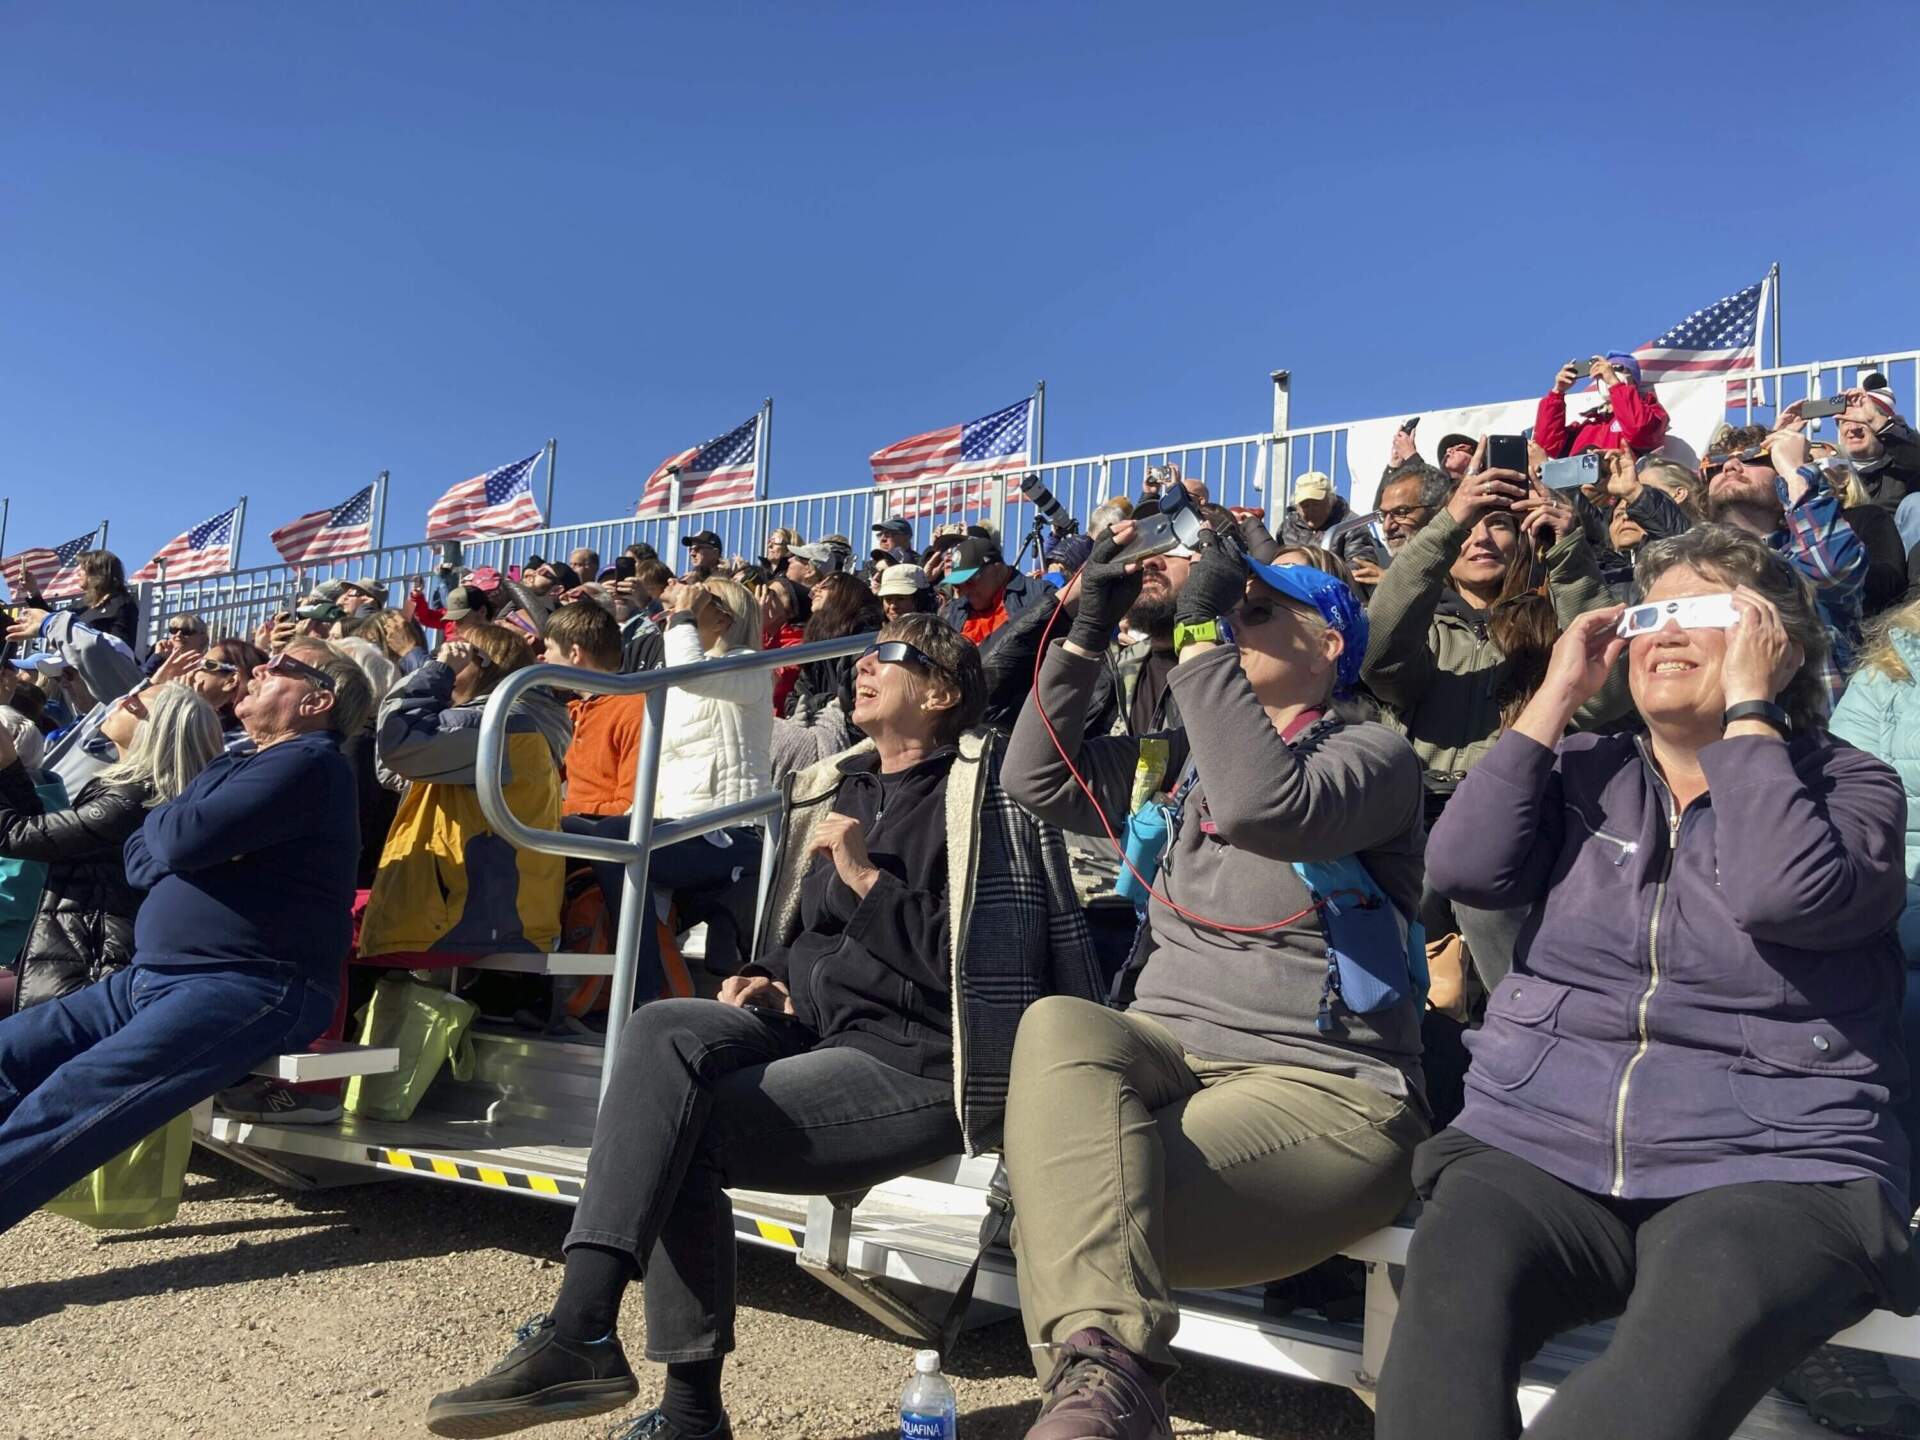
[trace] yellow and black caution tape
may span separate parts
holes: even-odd
[[[366,1147],[367,1159],[377,1166],[556,1198],[577,1199],[583,1191],[584,1183],[576,1178],[511,1171],[455,1160],[382,1147]]]

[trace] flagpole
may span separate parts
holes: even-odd
[[[1033,400],[1033,430],[1031,452],[1031,463],[1038,465],[1044,461],[1044,418],[1046,390],[1046,381],[1042,379],[1036,383]]]
[[[236,508],[229,568],[230,572],[238,570],[247,504],[247,497],[242,494]]]
[[[0,555],[5,555],[5,539],[10,509],[10,498],[0,496]]]
[[[1778,262],[1774,262],[1770,272],[1771,288],[1772,356],[1772,364],[1775,369],[1782,365],[1780,267]]]
[[[376,478],[373,510],[372,547],[376,552],[384,547],[384,530],[389,472],[383,469]]]
[[[557,446],[557,438],[550,438],[545,446],[546,456],[545,502],[543,508],[543,524],[550,528],[554,525],[553,510],[554,470]]]
[[[763,398],[756,438],[756,499],[763,502],[768,498],[770,459],[770,433],[773,402],[771,396]],[[764,504],[756,505],[756,518],[754,534],[754,559],[766,555],[768,510]]]
[[[96,532],[96,542],[94,548],[102,550],[107,549],[108,521],[103,519]]]

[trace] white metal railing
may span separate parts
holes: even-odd
[[[1285,372],[1276,372],[1275,426],[1270,432],[1157,446],[1039,463],[1003,474],[882,488],[869,485],[660,515],[620,517],[462,544],[463,567],[493,566],[504,573],[533,555],[562,558],[576,547],[592,547],[606,564],[635,541],[649,544],[678,572],[683,538],[703,529],[719,534],[724,554],[761,555],[767,534],[777,526],[795,530],[810,541],[841,534],[860,557],[871,547],[871,525],[889,514],[910,519],[919,548],[944,521],[992,524],[1002,535],[1010,557],[1033,527],[1034,510],[1016,489],[1021,475],[1034,473],[1070,512],[1082,519],[1099,502],[1117,495],[1137,495],[1150,467],[1171,464],[1206,483],[1215,502],[1280,511],[1287,503],[1291,478],[1314,469],[1330,474],[1344,494],[1370,494],[1376,476],[1350,475],[1347,432],[1364,419],[1296,428],[1285,423]],[[421,541],[303,567],[275,564],[159,587],[146,633],[156,640],[168,613],[200,612],[219,633],[246,633],[293,595],[325,579],[369,575],[389,585],[399,602],[412,578],[432,580],[441,561],[441,546]],[[1744,413],[1777,414],[1778,407],[1810,396],[1830,396],[1855,384],[1869,370],[1880,369],[1908,406],[1920,390],[1920,349],[1759,369],[1744,379],[1745,391],[1766,401],[1765,410],[1728,412],[1737,422]]]
[[[633,1010],[642,923],[653,916],[648,874],[653,850],[729,826],[764,820],[768,832],[761,853],[754,935],[746,939],[749,947],[757,941],[774,875],[781,793],[773,789],[732,805],[655,823],[655,795],[664,733],[666,690],[686,679],[762,670],[860,654],[873,639],[871,633],[770,651],[737,652],[686,666],[623,675],[540,663],[511,672],[489,696],[480,722],[475,784],[481,809],[496,833],[512,845],[537,852],[618,864],[625,867],[599,1090],[603,1097],[610,1081],[622,1031]],[[539,684],[589,694],[646,696],[647,710],[636,767],[628,836],[622,839],[537,829],[520,821],[507,806],[504,790],[509,715],[520,694]]]

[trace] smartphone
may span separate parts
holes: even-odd
[[[631,555],[622,555],[616,559],[615,569],[617,580],[628,580],[634,578],[637,567],[637,561]]]
[[[1803,419],[1813,419],[1840,415],[1850,407],[1845,396],[1836,396],[1831,398],[1811,399],[1803,401],[1798,412]]]
[[[1578,455],[1561,459],[1549,459],[1544,462],[1540,482],[1549,490],[1577,489],[1586,485],[1599,483],[1601,476],[1601,451],[1589,450]]]
[[[1527,474],[1529,467],[1529,458],[1526,438],[1516,435],[1490,435],[1487,441],[1486,462],[1487,468],[1507,470]]]
[[[1405,421],[1399,428],[1399,433],[1408,435],[1412,435],[1418,426],[1420,417],[1416,416]]]

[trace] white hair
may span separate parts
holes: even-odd
[[[376,704],[391,691],[401,678],[399,668],[381,647],[363,638],[348,637],[326,643],[327,648],[334,654],[356,666],[365,676]]]
[[[141,703],[147,714],[118,761],[101,772],[99,778],[111,784],[145,787],[149,806],[174,800],[225,747],[219,720],[211,706],[186,684],[169,684],[145,690]]]

